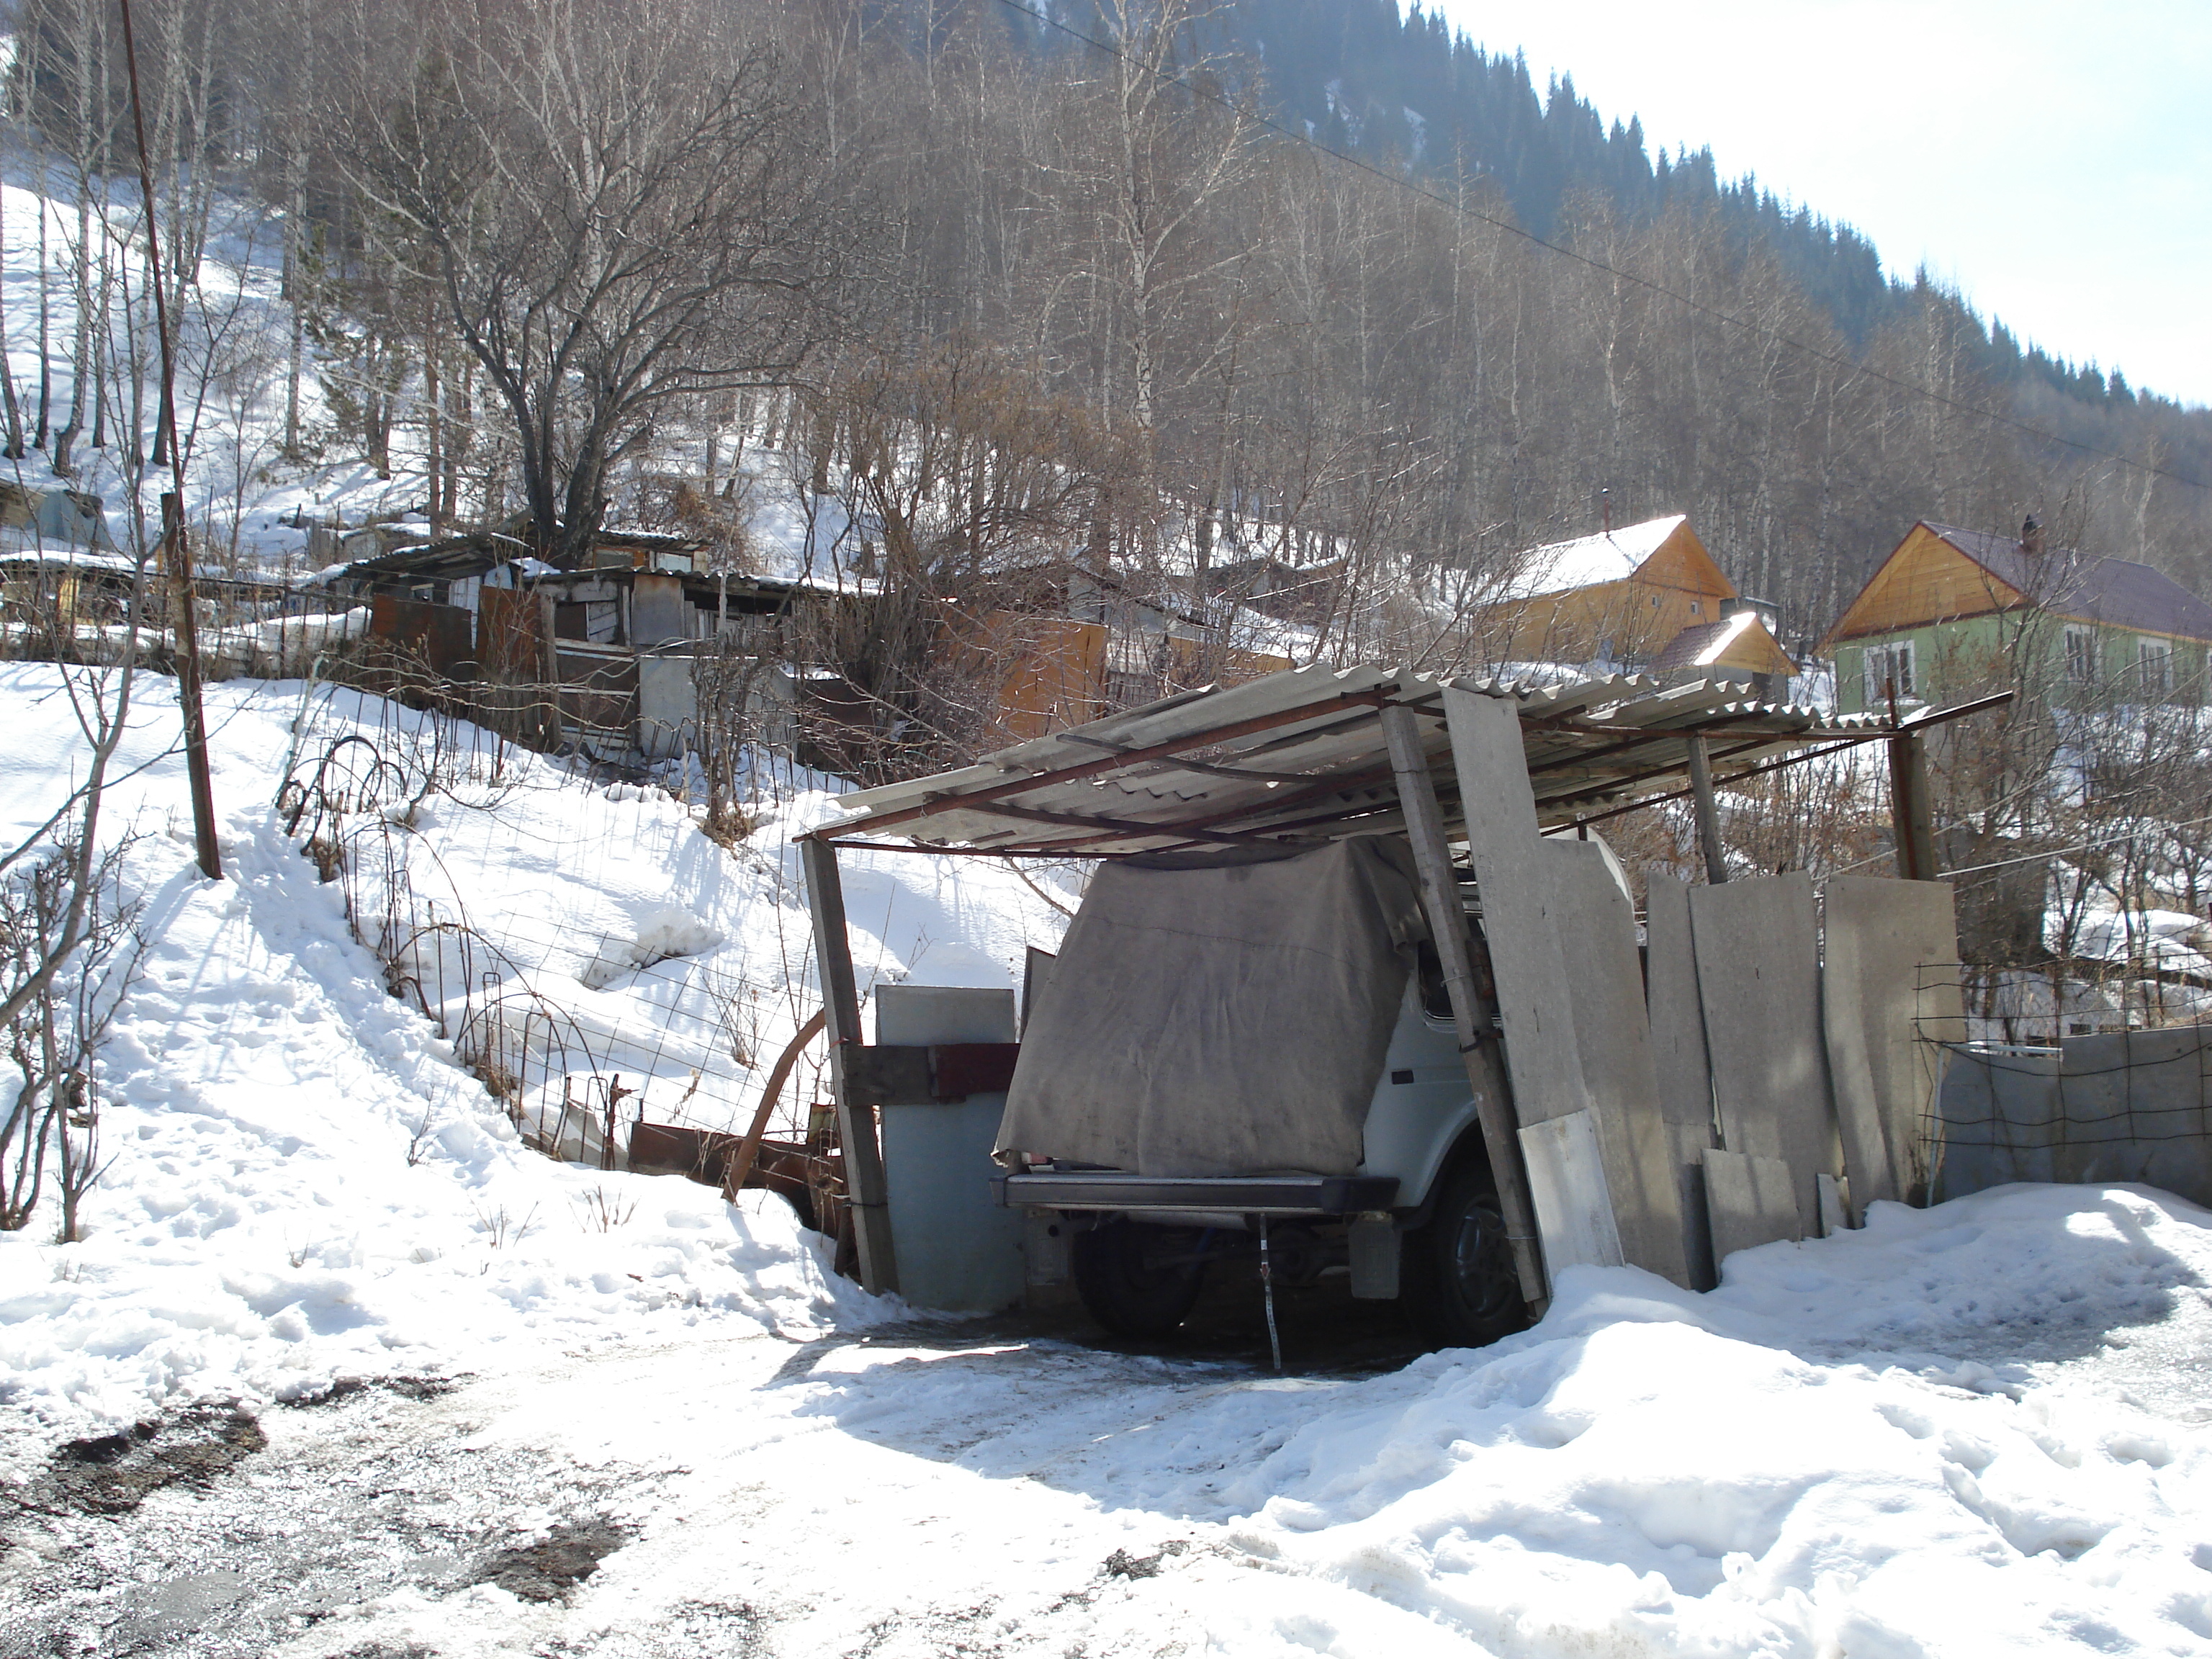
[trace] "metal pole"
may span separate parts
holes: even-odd
[[[1717,807],[1706,738],[1699,734],[1686,738],[1688,765],[1696,824],[1710,884],[1721,884],[1728,880],[1728,872],[1718,825]]]
[[[1282,1369],[1281,1353],[1276,1319],[1267,1217],[1263,1213],[1259,1216],[1260,1276],[1263,1291],[1263,1303],[1273,1370],[1279,1372]]]
[[[1409,709],[1392,706],[1380,714],[1431,928],[1442,964],[1460,1051],[1474,1101],[1524,1300],[1540,1312],[1548,1295],[1530,1198],[1507,1085],[1499,1060],[1492,1011],[1473,972],[1468,928],[1417,716]]]
[[[118,0],[145,217],[144,231],[161,368],[155,447],[159,454],[166,443],[174,489],[161,495],[164,560],[172,592],[172,627],[175,644],[185,756],[194,814],[197,860],[204,875],[214,879],[222,873],[216,837],[198,652],[191,562],[183,515],[184,469],[175,418],[173,343],[161,270],[154,191],[144,131],[130,0]]]
[[[896,1292],[899,1285],[887,1200],[887,1188],[872,1106],[854,1102],[848,1075],[850,1054],[861,1042],[859,1006],[836,849],[817,838],[807,837],[799,842],[818,965],[832,1090],[842,1146],[847,1187],[854,1224],[861,1282],[872,1293]]]

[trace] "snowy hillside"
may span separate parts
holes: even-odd
[[[349,842],[362,871],[325,884],[271,805],[289,750],[315,755],[363,730],[403,756],[418,721],[374,698],[239,681],[208,691],[226,879],[208,884],[193,872],[173,681],[145,678],[106,823],[128,842],[125,888],[144,904],[145,953],[104,1057],[105,1148],[113,1163],[89,1202],[86,1242],[56,1249],[50,1215],[0,1239],[0,1395],[14,1414],[73,1434],[210,1392],[280,1397],[325,1386],[333,1376],[479,1365],[491,1349],[642,1337],[691,1326],[811,1331],[870,1312],[777,1200],[751,1196],[739,1212],[697,1184],[561,1165],[522,1148],[517,1129],[420,1006],[386,995],[382,964],[349,930],[345,904],[411,904],[417,918],[473,924],[478,969],[514,980],[475,993],[568,1013],[601,1069],[628,1079],[624,1114],[726,1127],[805,1013],[806,933],[785,836],[828,800],[801,794],[733,857],[704,839],[666,795],[631,787],[596,787],[540,757],[511,751],[495,781],[450,779],[398,826]],[[856,867],[850,897],[865,973],[1005,983],[1026,941],[1056,938],[1057,912],[1004,870],[948,889]],[[10,843],[35,828],[81,762],[81,741],[56,668],[0,666],[0,799]],[[561,1093],[539,1066],[527,1112]]]

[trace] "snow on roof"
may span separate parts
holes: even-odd
[[[1757,611],[1746,606],[1714,622],[1692,624],[1680,630],[1652,662],[1653,672],[1662,672],[1678,668],[1712,666],[1759,619]]]
[[[1632,575],[1685,521],[1686,515],[1677,514],[1610,532],[1540,546],[1516,556],[1514,572],[1506,583],[1503,597],[1510,599],[1527,599],[1620,580]]]

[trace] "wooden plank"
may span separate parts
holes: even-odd
[[[1468,924],[1449,858],[1418,717],[1408,708],[1391,708],[1382,712],[1382,728],[1396,771],[1399,793],[1420,881],[1424,907],[1444,975],[1459,1048],[1492,1169],[1524,1301],[1539,1310],[1548,1296],[1547,1277],[1536,1245],[1542,1212],[1534,1201],[1515,1132],[1513,1107],[1497,1060],[1489,1000],[1482,995],[1469,954]]]
[[[1545,1260],[1553,1273],[1571,1266],[1620,1266],[1624,1260],[1595,1117],[1585,1109],[1522,1127],[1519,1138],[1540,1224]]]
[[[1699,842],[1709,883],[1718,885],[1728,879],[1726,860],[1719,829],[1707,743],[1704,737],[1692,735],[1686,741],[1689,781]]]
[[[1692,1289],[1708,1290],[1717,1282],[1704,1188],[1703,1155],[1715,1143],[1712,1087],[1691,931],[1689,889],[1679,881],[1656,872],[1648,880],[1646,913],[1646,976],[1648,1014],[1661,1117],[1665,1124],[1682,1219],[1686,1263]]]
[[[1806,1233],[1797,1209],[1795,1174],[1784,1160],[1714,1149],[1705,1154],[1705,1188],[1714,1253],[1720,1263],[1737,1251],[1778,1241],[1802,1239]]]
[[[856,1100],[848,1074],[852,1050],[861,1043],[860,1012],[836,849],[818,839],[804,838],[799,847],[812,922],[828,1042],[832,1097],[836,1105],[863,1286],[873,1293],[896,1292],[899,1282],[874,1109]]]
[[[1817,1224],[1816,1175],[1841,1173],[1840,1151],[1823,1035],[1815,903],[1811,878],[1800,873],[1694,888],[1689,893],[1696,960],[1722,1145],[1730,1152],[1784,1159],[1796,1184],[1801,1237]]]
[[[1887,741],[1887,752],[1892,787],[1893,827],[1899,876],[1910,882],[1933,882],[1939,875],[1932,830],[1932,810],[1926,770],[1923,737],[1915,732],[1897,734]]]

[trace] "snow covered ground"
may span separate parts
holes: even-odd
[[[2212,1216],[2145,1188],[2006,1188],[1924,1212],[1878,1205],[1862,1232],[1739,1254],[1703,1297],[1631,1270],[1570,1270],[1543,1324],[1488,1351],[1441,1352],[1377,1375],[1331,1367],[1326,1323],[1293,1322],[1285,1376],[1231,1348],[1195,1357],[1093,1349],[1073,1321],[936,1319],[839,1281],[774,1200],[729,1208],[705,1187],[556,1164],[532,1152],[424,1008],[386,994],[381,969],[270,806],[303,702],[300,685],[210,688],[227,878],[193,876],[167,683],[150,680],[112,825],[141,832],[126,860],[149,943],[106,1061],[109,1172],[82,1243],[58,1247],[45,1221],[0,1244],[0,1653],[243,1655],[1180,1653],[1845,1656],[2212,1653]],[[623,1059],[670,1110],[711,1041],[705,970],[769,988],[753,1047],[771,1055],[805,990],[785,839],[828,801],[799,793],[732,854],[703,840],[667,797],[522,757],[514,774],[458,769],[396,836],[415,899],[462,906],[483,932],[550,941],[509,971],[614,1042],[659,1021],[672,1035]],[[893,859],[854,872],[848,894],[865,971],[998,983],[1059,915],[1012,872]],[[0,815],[27,827],[76,758],[56,669],[0,668]],[[313,707],[299,752],[356,730],[404,750],[404,723],[356,702]]]

